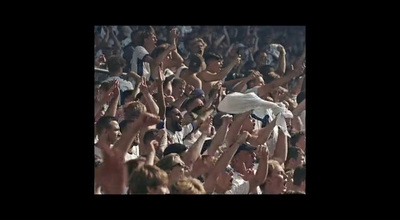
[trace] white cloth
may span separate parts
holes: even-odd
[[[252,110],[256,109],[258,107],[264,109],[273,108],[271,109],[280,108],[278,105],[272,102],[266,101],[262,99],[259,97],[254,93],[253,92],[244,94],[236,92],[226,95],[225,97],[220,103],[218,106],[218,110],[224,112],[228,113],[239,114]],[[256,115],[260,117],[262,116]],[[262,117],[264,116],[263,114]]]

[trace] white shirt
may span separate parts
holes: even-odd
[[[232,184],[232,189],[227,191],[226,195],[227,194],[249,194],[249,189],[250,191],[249,185],[249,181],[244,180],[240,175],[238,172],[234,171],[234,174]],[[259,186],[257,186],[256,191],[257,189],[257,194],[262,194],[261,190]],[[257,170],[258,166],[256,166],[255,165],[254,170]],[[232,191],[232,193],[227,193],[230,191]]]
[[[169,139],[170,139],[174,142],[172,143],[177,143],[184,144],[183,138],[187,136],[186,135],[190,133],[193,129],[193,127],[191,123],[184,126],[182,126],[182,130],[180,131],[174,131],[176,132],[169,131],[167,128],[166,131]],[[184,145],[188,147],[191,145]]]
[[[134,90],[134,88],[131,82],[128,81],[123,79],[118,76],[111,76],[109,77],[105,80],[102,82],[107,82],[111,81],[115,79],[118,80],[119,84],[119,87],[122,92],[126,91],[127,90]]]
[[[146,62],[143,60],[146,55],[149,55],[149,52],[142,46],[136,46],[134,50],[131,62],[131,71],[133,71],[139,74],[140,75],[145,76],[148,81],[150,77],[150,64]]]
[[[240,184],[238,185],[233,185],[231,189],[225,192],[225,194],[248,194],[249,192],[249,181],[245,181]]]

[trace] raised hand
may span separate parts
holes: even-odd
[[[188,97],[194,90],[194,87],[191,85],[187,84],[186,88],[185,89],[185,93]]]
[[[210,136],[212,132],[211,130],[212,124],[212,119],[213,118],[209,117],[200,125],[199,129],[202,133],[203,134],[207,134],[205,135]]]
[[[223,124],[228,125],[232,123],[233,121],[233,116],[228,114],[226,114],[221,117],[222,121]]]
[[[146,83],[146,78],[144,77],[142,77],[142,80],[139,86],[140,90],[143,94],[148,93],[149,93],[149,89]]]
[[[256,151],[256,155],[262,160],[263,160],[267,161],[269,156],[269,151],[267,146],[265,145],[262,145],[258,146],[258,147]]]
[[[171,28],[169,35],[170,33],[170,39],[177,39],[178,38],[180,33],[178,28],[173,28],[172,30]]]
[[[285,54],[286,54],[286,52],[284,48],[281,44],[278,44],[277,49],[280,53]]]

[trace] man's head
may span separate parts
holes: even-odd
[[[197,179],[190,177],[185,177],[178,180],[178,181],[171,185],[171,194],[206,194],[206,192],[204,188],[202,183]]]
[[[172,153],[162,158],[156,165],[163,170],[168,173],[169,178],[170,182],[169,181],[170,186],[172,184],[179,179],[184,177],[185,176],[185,172],[186,170],[187,172],[188,168],[182,160],[180,156],[176,153]]]
[[[121,56],[117,56],[113,55],[108,58],[106,62],[110,75],[121,75],[122,71],[126,64],[126,62]]]
[[[186,86],[186,81],[180,78],[174,78],[171,84],[172,86],[172,95],[176,100],[180,98],[184,93]]]
[[[143,138],[143,141],[146,146],[148,146],[152,140],[156,140],[159,130],[155,129],[151,129],[147,131],[146,131]]]
[[[178,131],[182,131],[182,123],[183,117],[179,109],[173,106],[171,107],[167,107],[166,110],[166,125],[167,129],[173,132]]]
[[[306,184],[305,180],[306,176],[306,167],[304,166],[300,166],[296,168],[293,175],[293,185],[298,187],[303,191],[305,192]]]
[[[166,172],[156,166],[150,165],[144,165],[139,168],[133,171],[131,178],[130,177],[129,190],[130,194],[169,194],[168,183],[168,176]]]
[[[197,53],[193,53],[195,54],[191,54],[189,58],[190,59],[189,66],[188,66],[190,71],[193,71],[191,72],[196,73],[200,71],[202,66],[204,62],[204,58],[199,54]]]
[[[250,133],[252,133],[254,131],[255,127],[256,124],[255,119],[254,120],[250,114],[243,122],[242,129],[242,131],[246,131]],[[238,117],[238,115],[233,116],[236,117]]]
[[[265,50],[259,50],[255,52],[253,56],[256,63],[256,66],[259,67],[266,64],[267,62],[267,54]]]
[[[149,31],[145,31],[141,33],[140,40],[141,38],[140,45],[143,46],[148,46],[154,48],[156,47],[157,39],[156,34],[153,32]]]
[[[222,192],[225,192],[231,189],[233,185],[233,181],[234,171],[230,166],[226,167],[224,171],[219,174],[217,181],[217,188],[221,189]]]
[[[245,143],[241,145],[240,145],[233,158],[231,164],[234,169],[239,172],[242,170],[243,164],[244,164],[246,169],[250,169],[253,168],[256,161],[256,156],[255,151],[257,148],[246,143]]]
[[[201,55],[203,55],[206,47],[207,47],[207,45],[205,41],[201,38],[195,38],[189,42],[189,46],[188,49],[190,52],[191,53],[197,53]]]
[[[99,137],[99,140],[104,138],[107,142],[109,144],[115,144],[116,141],[120,138],[121,134],[120,129],[117,118],[110,116],[103,116],[97,121],[96,126],[96,130]]]
[[[267,178],[265,183],[260,185],[260,186],[265,194],[282,194],[287,189],[286,185],[288,180],[287,179],[287,175],[282,167],[277,160],[269,160],[268,163],[268,171]]]
[[[204,60],[207,66],[206,69],[211,72],[219,72],[221,69],[223,65],[223,60],[222,56],[219,55],[211,52],[209,53],[204,54]]]
[[[141,114],[147,111],[145,105],[138,101],[132,101],[134,102],[126,103],[124,109],[124,113],[125,119],[129,120],[133,120],[137,119],[140,115]]]
[[[299,148],[297,147],[289,147],[288,150],[287,154],[287,158],[285,162],[285,168],[295,169],[296,168],[303,165],[305,158],[304,152]]]
[[[293,135],[292,136],[290,140],[292,146],[295,146],[300,148],[304,151],[305,151],[306,145],[306,141],[305,132],[303,131],[301,131]]]
[[[195,112],[193,113],[199,114],[200,109],[204,106],[204,103],[201,98],[195,97],[191,97],[186,103],[186,108],[187,112]]]

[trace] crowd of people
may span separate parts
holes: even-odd
[[[94,26],[94,37],[95,124],[94,149],[94,194],[306,194],[306,124],[305,77],[306,73],[305,26]]]

